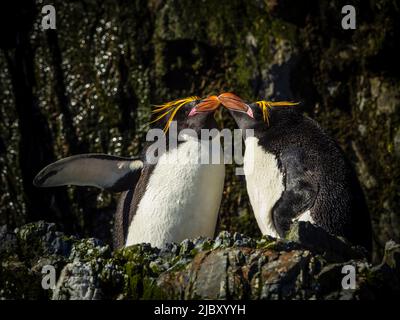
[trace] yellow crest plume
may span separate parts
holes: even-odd
[[[256,103],[262,110],[263,114],[263,118],[266,123],[267,121],[268,127],[269,125],[269,111],[272,107],[279,106],[292,106],[297,105],[300,103],[298,102],[280,101],[274,102],[262,100],[263,101],[257,101]]]
[[[151,112],[154,113],[161,113],[157,118],[150,122],[151,123],[152,123],[156,122],[170,114],[169,118],[163,130],[166,134],[170,126],[170,125],[179,109],[186,104],[193,101],[200,100],[200,98],[196,96],[190,96],[192,97],[182,98],[184,99],[179,99],[165,103],[164,104],[155,106],[155,109]]]

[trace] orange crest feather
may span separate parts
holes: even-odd
[[[169,118],[163,130],[166,134],[170,126],[170,125],[179,109],[184,106],[184,105],[193,101],[200,100],[200,98],[196,96],[193,96],[185,98],[179,99],[165,103],[161,105],[156,105],[154,110],[152,110],[152,113],[157,113],[164,112],[152,121],[149,123],[153,123],[158,121],[170,114]]]
[[[263,118],[265,122],[267,122],[268,127],[269,125],[269,112],[272,107],[279,106],[294,106],[299,104],[299,102],[279,101],[275,102],[262,100],[261,101],[257,101],[256,103],[262,110],[263,114]]]

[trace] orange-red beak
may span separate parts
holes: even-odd
[[[213,95],[206,98],[202,100],[197,104],[195,108],[193,108],[189,114],[190,117],[198,113],[215,111],[221,103],[225,107],[230,110],[239,112],[243,112],[247,114],[254,119],[253,113],[250,107],[239,97],[232,93],[223,93],[218,96]]]
[[[198,113],[205,112],[211,112],[215,110],[219,107],[220,103],[217,96],[213,95],[201,100],[191,111],[188,116],[192,116]]]
[[[250,117],[254,118],[253,113],[250,107],[239,97],[232,93],[223,93],[218,96],[219,101],[228,109],[234,111],[247,113]]]
[[[219,107],[220,103],[217,96],[213,95],[214,96],[210,96],[202,100],[196,107],[197,111],[200,112],[207,112],[216,110]]]

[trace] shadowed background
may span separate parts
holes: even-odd
[[[41,27],[41,8],[47,1],[30,1],[12,2],[13,8],[2,9],[0,53],[0,223],[15,227],[31,221],[43,220],[55,222],[65,232],[82,236],[93,236],[110,243],[113,217],[117,196],[91,188],[66,188],[38,189],[33,187],[32,180],[39,170],[56,159],[79,153],[97,152],[126,156],[136,156],[144,142],[152,105],[191,95],[204,96],[230,90],[248,100],[275,99],[302,101],[302,109],[337,139],[356,168],[368,202],[374,230],[375,254],[382,251],[382,245],[390,239],[400,242],[400,190],[399,186],[400,130],[400,65],[398,61],[400,31],[399,6],[396,1],[309,1],[296,2],[283,0],[249,1],[191,1],[155,0],[109,1],[81,0],[77,1],[52,1],[57,13],[57,29],[43,31]],[[227,166],[226,184],[221,208],[219,229],[237,231],[256,237],[260,235],[248,199],[243,178],[235,176],[233,166]],[[357,30],[341,29],[341,7],[352,3],[357,9]],[[216,114],[219,126],[234,128],[234,122],[224,112]]]

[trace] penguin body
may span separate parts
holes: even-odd
[[[206,164],[200,163],[202,153],[206,150],[201,148],[202,140],[189,134],[176,137],[178,144],[173,146],[168,144],[155,163],[147,159],[146,154],[151,146],[150,142],[144,149],[140,159],[129,159],[103,155],[80,155],[58,161],[44,168],[33,181],[36,186],[47,187],[72,184],[77,185],[90,185],[113,191],[122,191],[115,215],[114,232],[114,247],[117,248],[145,242],[161,248],[166,242],[179,242],[186,238],[192,238],[202,236],[213,237],[223,190],[225,170],[223,162]],[[213,115],[214,107],[208,104],[203,108],[202,100],[194,99],[183,99],[162,108],[162,112],[169,113],[169,117],[159,117],[157,125],[168,129],[172,120],[176,120],[178,132],[183,129],[193,129],[198,135],[202,129],[215,129],[216,125]],[[219,139],[219,134],[214,134],[212,140]]]
[[[188,140],[162,155],[156,165],[148,169],[148,177],[145,173],[137,186],[137,194],[143,194],[136,200],[137,204],[128,232],[126,246],[141,242],[148,242],[159,247],[166,242],[179,242],[185,239],[200,236],[213,237],[223,189],[224,173],[224,166],[220,164],[200,164],[201,151],[199,152],[200,144],[198,140],[188,138]],[[141,193],[138,189],[145,188],[147,192]],[[179,159],[179,163],[174,163],[174,159]]]
[[[336,142],[326,134],[315,121],[301,114],[295,107],[273,107],[269,109],[268,125],[265,121],[265,116],[259,104],[244,104],[229,111],[241,129],[254,129],[254,136],[244,136],[245,145],[244,170],[249,198],[262,233],[276,237],[284,237],[295,220],[308,221],[323,228],[330,233],[347,238],[352,243],[364,246],[367,250],[371,250],[371,227],[368,212],[363,193],[353,168]]]

